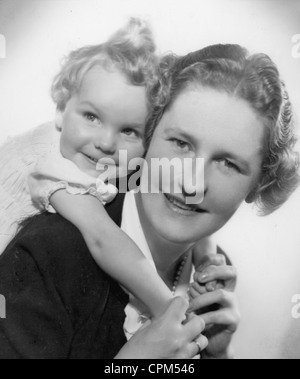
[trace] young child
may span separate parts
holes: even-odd
[[[99,183],[99,171],[96,163],[101,159],[112,159],[118,168],[117,177],[122,176],[127,170],[124,162],[119,162],[119,151],[126,150],[128,162],[133,158],[142,157],[144,153],[143,139],[147,115],[151,112],[151,94],[159,78],[155,47],[150,30],[139,20],[132,19],[129,24],[111,37],[106,43],[96,46],[84,47],[70,54],[61,71],[54,81],[52,89],[52,96],[57,106],[56,122],[44,125],[16,138],[9,140],[0,150],[0,231],[2,239],[0,249],[1,253],[16,233],[20,220],[44,211],[57,212],[74,224],[81,232],[95,260],[100,267],[119,282],[131,293],[141,300],[154,316],[160,315],[173,295],[157,274],[131,239],[117,227],[107,214],[104,205],[112,201],[118,190],[108,182],[111,178]]]

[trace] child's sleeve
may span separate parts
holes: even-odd
[[[106,184],[101,180],[84,173],[71,161],[63,157],[60,152],[52,151],[40,159],[29,173],[28,180],[28,187],[33,202],[40,211],[47,211],[51,213],[56,213],[50,202],[51,195],[60,190],[64,190],[73,195],[82,195],[89,194],[95,197],[104,205],[112,201],[118,192],[116,187],[110,184]]]

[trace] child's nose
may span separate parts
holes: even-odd
[[[103,128],[98,134],[96,139],[95,142],[95,147],[100,150],[104,153],[109,155],[113,155],[116,151],[116,137],[114,132],[108,128]]]

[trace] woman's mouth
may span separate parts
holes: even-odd
[[[180,199],[172,195],[164,193],[167,203],[170,209],[175,212],[186,216],[197,213],[201,213],[203,214],[208,213],[207,211],[201,208],[196,205],[192,205],[186,204]]]

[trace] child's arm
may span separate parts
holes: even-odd
[[[51,204],[57,212],[72,223],[80,230],[91,253],[96,262],[103,270],[120,283],[147,306],[154,317],[161,315],[165,310],[172,296],[171,292],[144,256],[137,246],[113,221],[108,215],[104,207],[99,200],[90,195],[71,195],[64,190],[59,190],[52,195],[50,199]]]
[[[154,317],[160,315],[164,312],[168,300],[172,297],[171,292],[148,262],[136,245],[110,218],[100,200],[89,194],[89,189],[94,188],[96,179],[81,172],[75,164],[61,156],[58,147],[52,149],[47,155],[42,157],[32,170],[28,178],[28,185],[32,200],[38,209],[42,211],[47,210],[51,212],[56,211],[76,226],[81,232],[94,258],[102,269],[119,282],[148,307]],[[101,201],[105,200],[101,194]]]
[[[196,270],[198,270],[203,263],[203,261],[207,258],[215,256],[217,253],[217,245],[211,236],[210,237],[204,238],[199,241],[198,241],[193,250],[193,263]]]
[[[205,270],[210,259],[214,259],[217,255],[217,245],[212,237],[208,237],[198,241],[193,250],[193,262],[196,272],[195,276],[199,277],[200,274]],[[207,292],[214,291],[214,290],[222,287],[222,284],[215,281],[211,281],[204,283],[200,283],[196,279],[195,282],[191,284],[189,294],[192,299]]]

